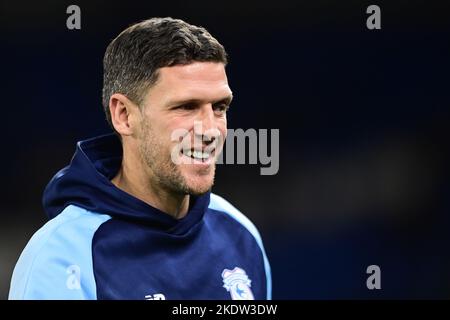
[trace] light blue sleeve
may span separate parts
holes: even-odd
[[[10,300],[28,299],[46,299],[65,300],[96,299],[96,285],[93,271],[92,252],[92,239],[99,226],[110,218],[110,216],[93,213],[73,205],[69,205],[56,217],[48,222],[34,234],[21,254],[13,272],[9,295]]]
[[[251,221],[243,214],[236,208],[227,201],[221,197],[215,194],[211,193],[210,203],[209,208],[227,213],[229,215],[241,224],[253,235],[259,246],[261,250],[263,257],[267,283],[267,299],[270,300],[272,299],[272,283],[271,270],[270,266],[263,244],[261,237],[257,229]]]

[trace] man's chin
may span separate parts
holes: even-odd
[[[189,181],[187,185],[189,194],[194,196],[198,196],[202,195],[206,193],[211,189],[213,185],[214,179],[209,179],[206,181]]]
[[[180,171],[183,178],[187,193],[191,195],[198,196],[202,195],[208,192],[212,187],[214,183],[215,167],[210,168],[205,172],[200,171],[196,170],[192,170]]]
[[[200,196],[206,193],[211,190],[212,185],[207,186],[209,187],[189,187],[189,194],[195,196]]]
[[[193,196],[198,197],[203,195],[207,193],[210,189],[206,189],[208,190],[191,190],[189,193],[190,196]]]

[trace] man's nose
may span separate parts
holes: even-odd
[[[220,136],[220,132],[217,127],[214,111],[211,104],[207,104],[202,107],[198,117],[196,121],[196,125],[194,125],[194,129],[195,135],[207,144],[212,142]]]

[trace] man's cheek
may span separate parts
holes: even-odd
[[[189,140],[189,133],[186,129],[182,128],[178,128],[180,129],[173,130],[171,134],[170,140],[167,145],[169,146],[170,152],[171,161],[175,164],[178,165],[183,163],[183,157],[181,156],[181,152],[183,148],[184,143],[183,142],[188,138]]]

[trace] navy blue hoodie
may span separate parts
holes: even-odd
[[[122,160],[122,150],[120,140],[112,134],[79,142],[70,164],[55,175],[44,191],[43,203],[50,220],[34,234],[22,253],[13,272],[9,299],[145,299],[149,300],[170,299],[271,299],[271,280],[270,267],[257,229],[245,216],[224,199],[211,193],[192,198],[188,213],[183,219],[176,219],[115,187],[110,181],[118,171]]]

